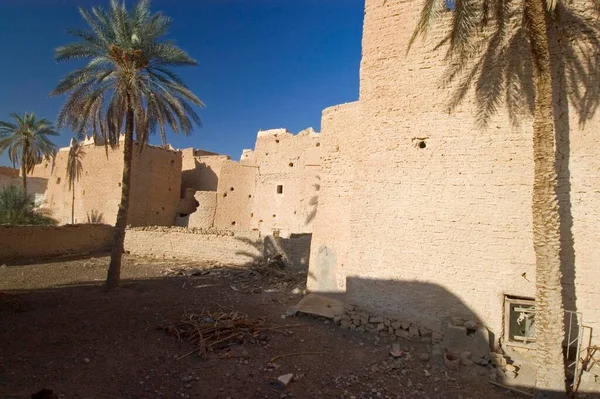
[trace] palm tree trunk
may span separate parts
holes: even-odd
[[[27,178],[26,174],[27,170],[27,164],[26,160],[27,154],[27,145],[24,145],[22,152],[21,163],[22,180],[24,193],[27,194]]]
[[[560,222],[558,209],[557,182],[555,159],[555,134],[553,121],[551,68],[545,5],[544,0],[525,0],[525,16],[528,23],[530,40],[534,64],[535,84],[535,104],[533,132],[534,178],[532,198],[533,240],[536,259],[536,363],[537,370],[536,387],[536,398],[566,398],[564,360],[562,346],[564,338],[564,312],[562,303],[560,249]]]
[[[72,219],[71,223],[74,224],[74,206],[75,198],[74,183],[71,188],[72,194],[72,208],[71,213]]]
[[[122,183],[122,195],[115,226],[115,240],[111,254],[111,259],[108,271],[106,283],[106,288],[111,289],[115,288],[119,285],[122,259],[122,255],[124,251],[124,245],[125,231],[127,224],[127,218],[129,206],[130,194],[131,167],[132,161],[133,141],[134,113],[128,100],[127,105],[125,138],[124,143],[124,161]]]

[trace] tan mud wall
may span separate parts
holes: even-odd
[[[253,203],[253,212],[258,221],[257,228],[265,235],[270,234],[277,229],[286,236],[292,233],[312,233],[312,216],[316,210],[320,175],[320,144],[321,136],[310,128],[295,135],[287,132],[283,129],[272,130],[259,132],[254,152],[254,157],[258,170],[256,181],[256,196]],[[281,193],[278,192],[278,186],[281,186]]]
[[[257,232],[235,233],[222,231],[217,234],[195,231],[182,228],[141,227],[127,230],[125,241],[125,251],[135,255],[162,258],[187,259],[199,262],[213,262],[225,265],[245,265],[262,258],[263,244]]]
[[[113,227],[108,225],[88,224],[73,225],[56,227],[46,226],[0,226],[0,262],[11,261],[21,261],[40,258],[62,256],[69,256],[110,250],[113,240]]]
[[[121,185],[123,165],[122,147],[113,150],[109,148],[107,157],[104,146],[96,146],[91,144],[83,146],[82,168],[83,172],[79,180],[75,182],[74,188],[75,200],[67,182],[67,170],[68,148],[59,151],[53,164],[43,163],[37,166],[34,175],[49,176],[46,194],[46,205],[52,212],[53,216],[62,224],[72,223],[72,207],[74,203],[74,223],[87,223],[88,216],[95,212],[101,215],[103,223],[115,224],[121,196]],[[181,169],[181,156],[179,152],[148,146],[139,154],[135,145],[132,171],[130,209],[127,224],[136,225],[173,225],[180,199]]]
[[[339,243],[348,233],[347,256],[333,262],[338,289],[346,289],[350,300],[370,310],[399,315],[436,329],[441,327],[440,321],[451,315],[472,314],[487,325],[498,337],[502,331],[503,295],[533,297],[535,292],[535,269],[531,225],[532,152],[530,120],[524,119],[521,128],[512,128],[505,113],[494,118],[485,132],[475,125],[472,94],[452,116],[446,113],[448,97],[436,88],[443,73],[443,51],[436,55],[430,52],[431,44],[423,46],[419,41],[407,56],[406,48],[421,6],[418,1],[398,2],[367,0],[364,28],[360,99],[360,132],[348,128],[343,138],[354,150],[356,168],[343,177],[324,180],[312,246],[311,269],[320,263],[314,262],[322,248],[343,248]],[[600,185],[600,143],[595,135],[600,129],[600,117],[596,115],[582,127],[577,124],[577,113],[571,110],[562,122],[570,124],[570,141],[559,142],[562,163],[560,188],[565,224],[563,263],[566,308],[583,312],[585,324],[600,332],[600,312],[594,304],[600,303],[600,247],[596,244],[600,233],[600,200],[597,189]],[[352,181],[350,218],[331,230],[329,226],[343,214],[331,201],[344,193],[343,181]],[[323,141],[328,141],[329,114],[323,113]],[[323,177],[328,160],[337,147],[325,145]],[[321,283],[309,280],[311,289],[319,289]],[[418,147],[422,140],[426,148]]]
[[[258,170],[256,166],[249,164],[245,164],[229,161],[222,165],[217,194],[217,206],[214,225],[216,229],[250,230],[256,227],[258,222],[258,218],[253,212],[252,206],[255,194],[256,175]]]
[[[307,284],[310,290],[331,292],[345,290],[348,247],[350,243],[350,225],[352,190],[355,162],[355,154],[357,150],[349,136],[361,134],[359,108],[358,101],[324,109],[322,117],[321,147],[323,152],[319,195],[317,209],[313,216],[315,220],[311,246],[310,269]]]
[[[218,181],[221,170],[221,166],[229,160],[229,157],[225,155],[200,155],[205,152],[190,148],[182,150],[182,188],[193,188],[199,191],[216,191],[218,186]]]
[[[19,174],[18,170],[12,168],[0,166],[0,190],[8,186],[13,185],[20,185],[21,183],[19,178]]]
[[[187,227],[192,228],[198,228],[207,229],[213,227],[217,204],[217,192],[211,191],[197,191],[194,196],[195,199],[199,204],[197,211],[189,215],[188,223]]]

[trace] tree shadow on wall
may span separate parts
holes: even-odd
[[[309,203],[309,212],[305,220],[305,226],[310,224],[316,217],[318,208],[319,193],[321,188],[321,183],[316,183],[312,185],[314,187],[316,194],[310,198]],[[320,176],[316,176],[316,179],[320,182],[321,180]]]
[[[570,109],[577,113],[578,124],[582,127],[595,116],[600,104],[600,55],[597,50],[600,46],[600,25],[595,18],[558,2],[555,17],[549,19],[550,43],[552,59],[553,106],[556,143],[556,167],[558,178],[558,191],[561,244],[561,269],[563,277],[563,305],[566,310],[576,310],[575,275],[575,260],[571,190],[570,155]],[[507,109],[511,122],[516,126],[530,122],[534,107],[533,59],[522,55],[531,53],[526,24],[521,23],[523,16],[520,7],[508,9],[500,6],[495,10],[487,10],[492,24],[488,34],[481,35],[479,31],[468,30],[465,40],[474,46],[446,55],[449,64],[442,82],[442,88],[452,88],[448,109],[452,113],[465,99],[471,88],[475,89],[476,118],[480,128],[485,129],[493,116],[502,105]],[[437,48],[447,45],[450,40],[450,35],[439,43]]]
[[[239,236],[233,237],[245,245],[254,249],[253,251],[245,250],[236,251],[236,255],[244,256],[249,258],[248,266],[259,263],[270,262],[277,262],[278,257],[281,257],[282,266],[296,272],[307,273],[311,276],[308,263],[310,256],[310,249],[312,234],[291,234],[289,238],[269,236],[263,237],[256,240],[247,237]]]

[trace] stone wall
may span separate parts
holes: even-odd
[[[401,2],[366,0],[359,103],[326,110],[323,115],[323,158],[322,183],[311,254],[311,273],[317,280],[309,280],[309,289],[316,291],[346,291],[348,300],[367,310],[396,316],[436,330],[452,315],[479,320],[498,337],[502,334],[503,299],[505,295],[533,298],[535,293],[535,262],[531,222],[531,192],[533,180],[531,120],[521,115],[521,126],[512,125],[503,105],[485,130],[476,121],[474,92],[467,93],[465,100],[452,114],[447,113],[450,90],[439,91],[439,84],[444,72],[443,51],[432,52],[434,39],[424,44],[418,41],[407,55],[406,49],[422,4],[416,0]],[[558,152],[561,209],[563,220],[563,280],[565,308],[582,312],[585,324],[593,328],[596,337],[600,328],[600,313],[593,304],[600,302],[600,272],[597,267],[600,260],[600,248],[595,243],[600,235],[600,202],[596,188],[600,186],[600,142],[593,135],[600,130],[600,117],[590,114],[585,124],[579,123],[577,112],[571,108],[560,113]],[[449,306],[442,292],[456,298],[457,307]],[[392,292],[388,286],[403,287]]]
[[[46,200],[45,207],[51,210],[52,214],[61,224],[72,223],[84,223],[95,214],[100,216],[103,223],[114,224],[121,197],[121,185],[123,166],[122,146],[112,150],[89,143],[82,146],[81,164],[82,168],[81,176],[74,184],[74,190],[70,189],[67,176],[67,166],[69,147],[59,150],[54,161],[45,161],[35,167],[32,177],[47,179],[48,185],[45,191]],[[128,225],[170,225],[174,223],[180,199],[181,169],[181,152],[147,145],[140,154],[135,144],[132,165],[130,208],[128,218]]]
[[[200,262],[214,262],[220,264],[241,266],[262,259],[263,249],[263,243],[259,236],[258,232],[233,232],[221,230],[188,229],[179,227],[140,227],[127,229],[125,241],[125,251],[134,255],[147,256],[162,258],[185,259]]]
[[[101,252],[110,250],[113,240],[113,226],[94,224],[79,224],[80,225],[57,226],[0,226],[0,262],[23,261],[31,259],[48,258],[60,256],[73,256],[90,253]]]

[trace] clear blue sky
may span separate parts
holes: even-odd
[[[199,112],[205,125],[195,130],[190,137],[170,135],[169,142],[176,148],[196,147],[227,154],[238,160],[243,148],[253,148],[256,134],[259,129],[286,127],[293,133],[310,126],[319,132],[321,110],[328,106],[356,100],[358,96],[358,81],[364,0],[153,0],[153,11],[161,11],[174,19],[169,36],[198,61],[199,66],[175,69],[207,106]],[[67,28],[85,27],[76,6],[108,5],[108,0],[0,0],[0,120],[8,120],[11,112],[33,111],[38,115],[54,120],[64,98],[47,98],[60,78],[76,66],[70,63],[57,64],[53,59],[53,49],[72,40],[66,33]],[[64,130],[56,141],[57,146],[67,146],[72,133]],[[4,154],[0,159],[0,165],[9,165],[8,158]],[[159,143],[157,136],[151,142]]]

